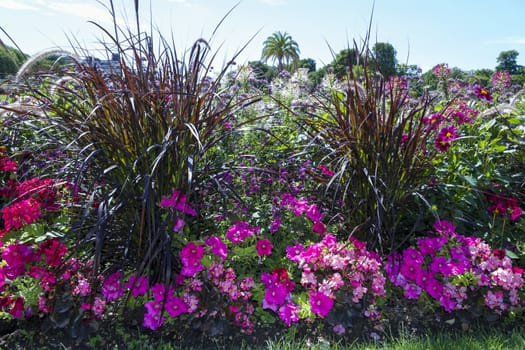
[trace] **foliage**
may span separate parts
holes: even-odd
[[[330,334],[338,342],[357,335],[378,340],[387,334],[391,315],[408,305],[422,312],[433,311],[429,326],[444,324],[434,318],[441,314],[466,324],[476,319],[510,321],[523,320],[523,266],[525,259],[523,212],[524,191],[523,92],[513,85],[510,73],[484,71],[469,75],[444,63],[423,74],[416,67],[397,66],[399,76],[376,73],[382,59],[380,48],[392,53],[388,45],[342,50],[329,67],[316,71],[313,60],[298,61],[305,66],[291,73],[283,66],[298,58],[298,45],[285,33],[279,33],[292,48],[291,57],[277,57],[279,72],[259,61],[235,68],[232,61],[218,71],[211,68],[214,58],[205,40],[199,40],[181,57],[164,37],[116,27],[114,33],[99,26],[116,53],[119,61],[107,69],[73,57],[74,64],[59,74],[39,74],[23,69],[15,86],[25,93],[1,107],[1,140],[7,149],[0,149],[0,202],[2,214],[0,281],[2,317],[19,319],[41,317],[44,330],[65,330],[79,347],[98,326],[129,316],[134,324],[143,326],[146,335],[169,334],[181,339],[191,332],[220,340],[235,333],[260,337],[259,329],[305,330],[310,334]],[[317,74],[315,85],[308,79]]]
[[[422,213],[418,208],[415,194],[425,182],[424,171],[430,163],[434,150],[425,148],[432,138],[434,130],[425,123],[425,117],[430,103],[428,97],[411,101],[408,95],[406,82],[401,79],[387,83],[382,79],[372,75],[364,64],[364,81],[357,82],[352,69],[347,72],[347,80],[341,82],[340,86],[319,97],[319,108],[304,120],[310,128],[309,133],[313,144],[317,144],[318,156],[336,175],[324,183],[333,195],[333,206],[341,208],[348,226],[358,238],[364,240],[372,247],[387,251],[395,249],[411,231],[410,221],[413,225]],[[396,235],[403,232],[401,236]]]
[[[70,165],[80,170],[76,176],[90,178],[90,186],[100,192],[100,205],[96,212],[86,210],[86,216],[78,223],[77,230],[87,232],[86,241],[95,243],[95,269],[101,268],[101,262],[147,266],[158,279],[169,278],[172,268],[171,227],[180,220],[185,220],[186,212],[172,212],[162,216],[157,208],[160,197],[180,188],[186,196],[193,198],[193,192],[206,177],[213,166],[220,166],[205,158],[207,153],[229,133],[227,126],[235,123],[234,116],[237,106],[251,102],[253,97],[236,100],[220,84],[234,60],[218,72],[212,71],[213,56],[209,58],[210,48],[204,40],[199,40],[181,57],[161,35],[158,52],[153,49],[153,33],[146,37],[138,30],[137,35],[116,27],[114,35],[100,27],[118,51],[118,67],[111,67],[108,72],[94,65],[77,63],[74,71],[69,72],[68,76],[75,84],[61,86],[57,95],[35,90],[33,93],[39,104],[45,107],[46,121],[56,128],[62,130],[67,141],[82,150],[78,155],[81,168],[75,162]]]

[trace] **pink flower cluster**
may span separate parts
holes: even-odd
[[[239,279],[233,268],[223,265],[228,255],[228,247],[219,236],[212,236],[204,240],[204,245],[191,241],[182,248],[180,257],[183,266],[180,273],[176,278],[176,285],[183,286],[182,299],[187,305],[186,313],[192,313],[193,317],[197,318],[206,316],[211,317],[219,316],[224,317],[231,316],[235,324],[249,333],[253,330],[254,323],[251,318],[255,310],[252,304],[252,289],[255,285],[253,278],[249,277]],[[209,301],[206,305],[199,305],[200,298]],[[156,317],[160,327],[162,317]],[[206,269],[203,263],[203,258],[207,261]]]
[[[20,278],[29,277],[35,278],[39,283],[43,291],[48,292],[52,290],[56,282],[56,277],[51,271],[56,268],[62,263],[62,259],[67,251],[66,246],[59,242],[58,239],[52,239],[43,242],[38,245],[33,244],[13,243],[2,246],[2,251],[1,256],[4,263],[0,268],[0,307],[3,311],[8,312],[15,318],[19,318],[23,316],[24,310],[28,310],[24,304],[26,300],[21,296],[17,296],[16,284],[16,280]]]
[[[446,63],[442,63],[433,67],[432,70],[434,76],[440,79],[444,79],[448,77],[450,75],[451,71],[451,70]]]
[[[492,252],[490,246],[477,237],[467,237],[457,234],[453,224],[445,220],[437,222],[434,226],[435,235],[417,239],[417,246],[407,248],[400,254],[390,256],[385,267],[389,280],[396,286],[402,288],[406,298],[417,300],[424,294],[437,301],[444,310],[449,312],[470,307],[467,303],[475,300],[473,293],[481,293],[485,301],[485,305],[497,312],[511,309],[520,303],[518,292],[523,286],[524,282],[522,269],[513,268],[511,260],[503,254]],[[503,296],[510,304],[503,303]]]
[[[297,198],[293,195],[289,193],[285,193],[281,195],[280,204],[281,208],[285,208],[297,216],[304,215],[313,222],[312,230],[322,235],[326,232],[326,226],[322,221],[323,215],[320,210],[318,206],[314,203],[310,204],[306,198]]]
[[[510,73],[503,71],[496,71],[493,75],[491,80],[493,88],[500,90],[504,90],[510,86],[511,78],[512,80]]]
[[[304,247],[300,244],[287,248],[287,258],[296,263],[302,272],[301,285],[309,291],[311,312],[321,317],[326,317],[332,309],[336,295],[344,295],[356,303],[363,301],[365,297],[369,297],[370,306],[365,312],[365,316],[375,319],[379,318],[379,313],[375,311],[374,304],[376,298],[386,296],[385,286],[386,280],[381,270],[382,263],[378,255],[366,250],[364,243],[352,238],[345,243],[338,242],[332,234],[327,233],[320,242]]]

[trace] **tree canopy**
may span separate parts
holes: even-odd
[[[264,41],[263,45],[262,56],[263,63],[269,60],[277,61],[277,68],[280,72],[282,70],[291,63],[295,64],[299,59],[299,55],[300,51],[297,43],[288,33],[279,31],[274,33]]]
[[[396,68],[397,62],[396,55],[397,53],[394,47],[389,43],[377,42],[372,49],[377,67],[379,71],[384,77],[386,79],[396,74]]]
[[[496,71],[503,71],[507,72],[511,74],[516,74],[520,73],[522,67],[517,64],[517,58],[519,54],[517,50],[509,50],[501,52],[497,58],[498,65],[496,67]]]
[[[0,77],[4,77],[10,74],[15,74],[24,62],[26,60],[26,56],[23,53],[16,49],[11,47],[2,45],[0,43]]]

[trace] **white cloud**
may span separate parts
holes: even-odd
[[[287,0],[258,0],[261,2],[267,5],[273,6],[277,6],[286,4],[287,2]]]
[[[513,36],[509,36],[511,37],[505,37],[492,40],[489,40],[484,43],[488,44],[499,44],[518,45],[525,45],[525,37]]]
[[[37,7],[30,5],[19,0],[0,0],[0,6],[1,8],[5,8],[13,10],[34,10],[32,11],[40,10]]]

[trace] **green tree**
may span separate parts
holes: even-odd
[[[494,73],[494,71],[490,69],[484,68],[486,69],[482,69],[476,70],[474,71],[471,76],[473,80],[472,83],[478,83],[482,85],[480,86],[486,87],[490,85],[492,77]]]
[[[355,48],[349,48],[348,49],[344,49],[339,52],[329,66],[332,68],[333,72],[338,78],[342,78],[348,74],[348,69],[352,68],[362,62],[362,58]]]
[[[307,59],[303,59],[299,60],[298,65],[297,63],[297,68],[304,68],[308,69],[308,73],[310,73],[316,71],[316,62],[314,59],[310,58],[305,58]]]
[[[263,62],[268,62],[268,60],[277,61],[277,67],[278,71],[282,71],[286,66],[288,67],[291,63],[295,65],[299,59],[299,55],[300,51],[297,42],[293,40],[289,34],[285,32],[275,32],[263,42],[262,59]]]
[[[396,68],[397,62],[396,55],[397,53],[395,49],[390,43],[385,43],[379,42],[374,45],[372,50],[374,55],[375,60],[379,71],[384,77],[386,79],[396,74]]]
[[[26,59],[26,57],[23,53],[18,50],[11,47],[5,46],[0,44],[0,77],[4,77],[10,74],[15,74]]]
[[[519,54],[517,50],[509,50],[507,51],[502,51],[499,55],[497,59],[498,64],[496,67],[496,71],[503,71],[507,72],[511,74],[517,74],[521,72],[521,66],[517,64],[517,58]]]

